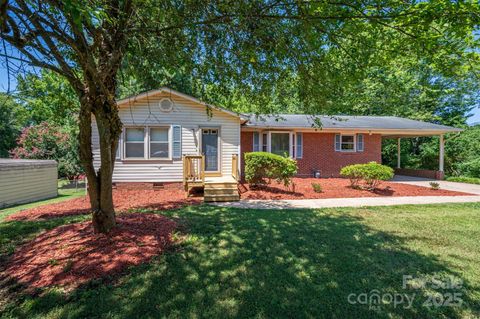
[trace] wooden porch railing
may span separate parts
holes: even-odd
[[[186,187],[189,182],[201,183],[205,183],[205,157],[202,155],[183,155],[183,183]]]
[[[232,176],[237,182],[239,178],[238,160],[238,154],[233,154],[232,157]]]

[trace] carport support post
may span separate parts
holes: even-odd
[[[401,138],[397,138],[397,168],[400,169],[401,167]]]
[[[442,133],[440,136],[439,153],[439,171],[443,173],[444,169],[444,137]]]

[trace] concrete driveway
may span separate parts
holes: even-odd
[[[392,181],[393,182],[413,185],[426,187],[430,187],[429,183],[433,181],[439,183],[441,189],[468,193],[478,195],[480,195],[480,185],[471,184],[465,183],[442,181],[431,179],[399,175],[395,175]]]

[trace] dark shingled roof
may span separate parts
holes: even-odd
[[[270,128],[310,128],[315,127],[315,119],[319,120],[322,128],[329,129],[347,129],[398,130],[423,130],[447,132],[458,132],[463,130],[454,127],[413,120],[391,116],[316,116],[296,114],[281,114],[277,115],[259,115],[258,117],[254,115],[248,115],[249,121],[244,125],[247,127]]]

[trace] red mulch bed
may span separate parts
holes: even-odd
[[[425,187],[389,182],[383,182],[376,191],[351,189],[348,179],[336,178],[319,179],[309,178],[294,178],[295,188],[294,192],[275,182],[259,189],[250,190],[248,184],[240,185],[241,199],[305,199],[328,198],[357,197],[398,196],[458,196],[470,194],[439,189],[435,190]],[[120,212],[132,209],[141,209],[164,210],[181,208],[187,205],[197,204],[201,202],[202,198],[185,198],[184,190],[176,189],[148,190],[137,190],[117,189],[113,191],[115,209]],[[33,220],[54,218],[89,213],[90,204],[87,197],[82,197],[53,204],[49,204],[26,210],[8,216],[5,220]],[[312,181],[322,185],[323,193],[315,193],[311,185]]]
[[[161,215],[136,213],[138,214],[125,214],[117,218],[118,226],[107,235],[93,233],[93,227],[91,221],[61,226],[43,233],[30,242],[17,249],[6,268],[5,273],[19,282],[28,285],[30,289],[58,285],[74,288],[93,279],[116,275],[122,272],[127,267],[147,262],[153,257],[161,253],[172,244],[172,232],[178,227],[175,222]]]
[[[114,190],[113,194],[115,209],[120,212],[132,209],[138,209],[142,208],[156,210],[164,210],[180,208],[187,205],[196,204],[201,202],[201,198],[185,198],[185,191],[178,189],[146,190]],[[57,203],[40,206],[35,208],[27,209],[11,215],[6,218],[7,221],[16,220],[32,220],[56,218],[74,215],[86,214],[90,212],[90,204],[87,196]]]
[[[466,193],[456,192],[442,189],[434,190],[430,188],[390,182],[382,182],[377,190],[372,191],[361,189],[354,189],[350,187],[349,179],[335,178],[318,179],[312,178],[294,178],[293,181],[295,185],[295,191],[273,181],[271,184],[257,189],[251,190],[247,184],[243,184],[240,188],[242,193],[240,198],[244,199],[299,199],[336,198],[343,198],[393,196],[453,196],[472,195]],[[317,183],[321,185],[323,191],[319,193],[314,192],[311,183]]]

